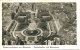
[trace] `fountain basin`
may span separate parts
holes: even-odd
[[[26,30],[25,28],[22,32],[22,35],[27,36],[36,36],[42,34],[42,30],[38,28],[34,29],[36,30],[30,30],[28,27]]]

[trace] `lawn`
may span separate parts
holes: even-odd
[[[21,33],[21,31],[15,31],[14,36],[18,35],[18,36],[21,40],[25,40],[25,38]]]

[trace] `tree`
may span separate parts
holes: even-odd
[[[6,31],[2,28],[2,34],[5,35],[6,35]]]
[[[2,43],[2,45],[5,45],[5,40],[3,38]]]
[[[46,22],[46,19],[45,18],[41,18],[40,21],[42,22]]]
[[[43,30],[47,30],[47,24],[45,22],[41,22],[39,25],[39,28],[40,26]]]
[[[14,19],[15,15],[14,11],[13,13],[12,11],[11,17],[12,21]]]
[[[46,20],[49,21],[53,19],[51,16],[49,17],[47,17]]]
[[[65,45],[65,41],[63,40],[61,40],[60,43],[60,45]]]
[[[2,6],[3,11],[5,9],[9,9],[7,8],[11,5],[8,3],[3,3]]]
[[[40,35],[39,42],[41,42],[42,46],[44,43],[44,38],[45,37],[41,36]]]
[[[37,15],[38,18],[42,18],[41,13],[38,12]]]
[[[22,3],[19,3],[20,6],[22,6]]]
[[[18,21],[20,24],[25,22],[25,18],[18,18]]]
[[[16,10],[16,14],[18,12],[19,6]]]
[[[14,18],[14,19],[18,21],[18,18],[19,14],[17,12]]]
[[[30,12],[26,12],[26,19],[32,18],[31,17],[31,13]]]
[[[23,20],[22,22],[18,21],[20,22],[18,27],[17,30],[22,30],[27,27],[28,27],[30,22],[28,21],[24,22]]]
[[[8,40],[8,45],[11,45],[11,40]]]
[[[20,45],[24,45],[24,43],[21,39],[20,41]]]

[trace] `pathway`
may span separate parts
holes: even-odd
[[[57,31],[59,31],[60,27],[60,25],[59,21],[54,18],[53,14],[51,14],[50,10],[49,13],[53,18]]]

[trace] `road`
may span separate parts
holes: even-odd
[[[56,31],[56,29],[54,21],[52,20],[53,21],[49,21],[49,25],[50,25],[51,32],[55,33]]]

